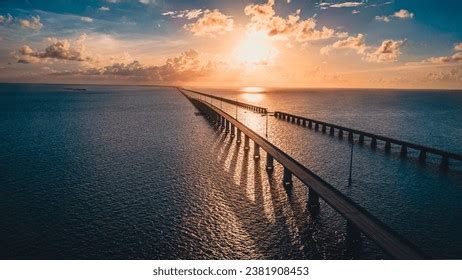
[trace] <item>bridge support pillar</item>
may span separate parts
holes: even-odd
[[[351,142],[353,142],[354,139],[353,135],[354,134],[350,131],[348,135],[348,140]]]
[[[268,153],[267,152],[266,164],[266,168],[268,172],[272,172],[274,168],[274,160],[273,156]]]
[[[237,128],[236,127],[237,131],[237,138],[236,142],[239,143],[241,143],[241,130]]]
[[[292,172],[288,169],[285,167],[284,166],[283,180],[284,186],[291,186],[293,184],[292,177]]]
[[[249,150],[250,149],[249,142],[249,137],[246,135],[245,134],[244,141],[244,148],[245,150]]]
[[[291,119],[291,123],[295,123],[295,117],[292,116]]]
[[[343,137],[343,131],[341,128],[338,133],[338,136],[341,140]]]
[[[327,128],[325,124],[322,126],[322,133],[326,133]]]
[[[224,129],[226,125],[226,121],[224,117],[222,115],[221,117],[221,121],[220,122],[221,124],[221,128]]]
[[[407,154],[407,147],[406,145],[402,145],[401,147],[400,154],[401,157],[405,157]]]
[[[226,124],[225,132],[228,133],[230,129],[230,124],[229,120],[225,119],[227,120],[225,120]]]
[[[235,128],[234,124],[231,124],[231,138],[234,138],[235,136]]]
[[[421,150],[419,156],[419,162],[424,163],[426,162],[426,152],[425,150]]]
[[[385,150],[388,154],[390,152],[391,148],[391,143],[388,141],[386,141],[385,146]]]
[[[254,159],[259,159],[260,157],[260,147],[255,141],[254,143]]]
[[[375,149],[377,145],[377,140],[374,136],[371,140],[371,148],[374,148]]]
[[[308,124],[308,126],[311,130],[312,126],[312,121],[310,120]]]
[[[330,135],[333,136],[335,132],[335,130],[333,126],[331,126],[330,129]]]
[[[319,210],[320,206],[319,199],[319,195],[310,188],[309,187],[308,196],[308,206],[310,211],[312,212],[316,212]]]
[[[304,118],[302,121],[302,126],[305,127],[306,127],[306,121]]]
[[[364,135],[362,134],[360,134],[359,139],[359,144],[362,145],[364,144]]]
[[[315,131],[318,131],[319,129],[319,124],[317,123],[315,123]]]

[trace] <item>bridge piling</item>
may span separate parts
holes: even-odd
[[[347,237],[364,235],[371,239],[381,248],[392,257],[398,259],[418,259],[427,258],[424,254],[407,241],[398,235],[386,225],[380,222],[364,209],[354,202],[318,176],[252,130],[212,104],[208,103],[197,98],[192,98],[179,89],[191,102],[210,121],[216,113],[222,116],[236,127],[242,131],[246,137],[247,146],[250,139],[271,156],[284,167],[283,183],[288,193],[292,189],[292,177],[295,176],[308,188],[311,195],[311,199],[315,200],[314,192],[327,204],[331,206],[347,220]],[[429,149],[423,149],[431,153],[435,150]],[[454,154],[447,154],[450,160]],[[356,243],[359,247],[361,243]]]
[[[322,133],[326,133],[327,128],[325,124],[323,124],[322,127]]]
[[[385,146],[385,150],[388,154],[391,150],[391,145],[390,141],[386,141]]]
[[[312,122],[313,121],[309,120],[308,126],[311,130],[312,126]]]
[[[254,143],[254,159],[259,159],[260,157],[260,147],[255,141]]]
[[[339,129],[338,136],[341,140],[343,137],[343,129]]]
[[[353,142],[354,138],[353,135],[354,134],[350,131],[348,135],[348,140],[349,142]]]
[[[319,129],[319,124],[317,123],[315,123],[315,131],[318,131]]]
[[[241,143],[241,130],[237,128],[237,140],[236,141],[238,144]]]
[[[284,166],[283,180],[284,186],[286,186],[287,187],[292,185],[293,184],[292,177],[292,173],[288,168]]]
[[[426,151],[425,150],[421,150],[419,156],[419,162],[424,163],[426,162],[426,156],[427,158],[426,153]]]
[[[333,136],[334,136],[335,132],[335,130],[333,126],[330,126],[330,135]]]
[[[244,148],[245,150],[249,150],[250,149],[249,142],[249,138],[245,133],[244,142]]]
[[[274,158],[271,154],[267,153],[266,164],[266,169],[268,172],[272,172],[274,168]]]
[[[359,139],[359,144],[362,145],[364,144],[364,134],[360,134]]]
[[[231,136],[230,134],[231,138],[233,138],[235,137],[235,128],[234,124],[231,124]]]
[[[377,146],[377,139],[374,137],[372,137],[371,142],[371,148],[375,149]]]

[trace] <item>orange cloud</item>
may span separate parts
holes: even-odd
[[[202,16],[195,22],[184,26],[185,29],[190,31],[196,36],[206,36],[213,37],[233,31],[234,27],[234,22],[232,18],[220,12],[220,11],[216,9],[212,11],[206,10]]]
[[[382,42],[382,44],[373,52],[368,54],[366,58],[367,61],[374,62],[392,62],[397,61],[398,58],[401,54],[400,48],[402,47],[405,42],[406,41],[400,40],[386,40]]]
[[[53,75],[89,76],[112,78],[121,78],[129,80],[138,80],[156,82],[177,82],[193,80],[210,74],[215,68],[215,64],[211,62],[203,62],[200,55],[196,50],[190,49],[175,57],[167,59],[165,65],[155,66],[147,66],[135,60],[130,63],[114,63],[114,64],[99,68],[89,68],[84,70],[57,72]]]
[[[365,41],[365,37],[363,34],[359,34],[356,36],[351,36],[343,40],[340,40],[331,45],[324,47],[320,50],[321,54],[328,55],[332,50],[337,49],[350,49],[354,50],[357,54],[362,55],[364,60],[371,62],[391,62],[396,61],[401,54],[400,48],[401,48],[405,41],[403,40],[384,40],[379,47],[378,47],[373,51],[367,51],[373,47],[367,45]]]
[[[244,14],[251,17],[251,21],[247,26],[248,32],[259,31],[263,31],[270,37],[286,40],[293,38],[299,42],[327,39],[337,36],[344,36],[343,32],[338,34],[334,30],[325,26],[320,29],[316,29],[316,21],[313,17],[305,20],[300,20],[301,9],[285,18],[276,15],[274,8],[274,0],[270,0],[264,4],[252,4],[245,7]]]
[[[73,48],[68,40],[49,39],[53,41],[53,43],[47,47],[42,52],[33,50],[29,45],[25,45],[19,49],[20,59],[19,57],[18,63],[34,63],[39,62],[43,60],[52,59],[73,61],[84,62],[91,62],[95,60],[95,59],[88,55],[85,50],[84,42],[86,38],[86,35],[82,35],[76,40],[76,44]]]
[[[37,16],[33,16],[30,20],[20,20],[19,22],[22,28],[29,28],[35,30],[40,30],[43,26],[44,25],[40,22],[40,18],[37,14]]]

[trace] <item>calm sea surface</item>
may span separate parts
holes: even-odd
[[[312,218],[306,209],[307,189],[295,180],[293,191],[287,193],[281,183],[281,169],[278,165],[273,175],[268,176],[264,169],[264,160],[255,160],[233,141],[210,126],[188,101],[174,89],[130,86],[79,86],[0,84],[0,259],[133,259],[299,259],[388,258],[366,238],[359,251],[349,249],[345,237],[345,221],[330,207],[322,203],[320,215]],[[408,159],[400,159],[398,147],[387,156],[380,145],[377,150],[354,145],[353,186],[347,187],[350,147],[347,141],[268,117],[269,140],[279,146],[434,258],[462,258],[462,163],[451,162],[451,169],[442,172],[438,166],[439,158],[430,158],[426,165],[417,164],[416,153],[410,152]],[[462,92],[378,90],[271,90],[261,93],[205,89],[209,93],[296,114],[456,152],[462,153]],[[237,118],[261,134],[265,135],[266,117],[237,108]],[[236,114],[236,107],[221,104],[230,114]],[[86,91],[69,90],[84,87]]]

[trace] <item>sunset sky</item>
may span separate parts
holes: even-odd
[[[0,82],[30,82],[132,84],[160,84],[209,86],[342,87],[427,88],[462,88],[462,2],[455,0],[402,0],[338,1],[288,0],[252,1],[180,0],[123,0],[77,1],[1,0],[0,5]]]

